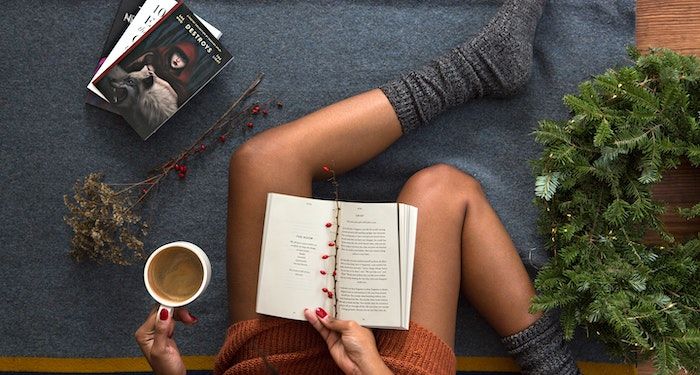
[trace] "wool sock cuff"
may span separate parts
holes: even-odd
[[[563,338],[563,332],[560,325],[558,316],[548,312],[529,327],[520,332],[502,338],[501,341],[510,355],[514,356],[523,374],[534,375],[556,374],[561,375],[580,375],[572,355]]]
[[[392,106],[399,120],[403,134],[407,134],[420,125],[422,121],[419,115],[419,106],[402,78],[390,81],[379,87],[388,99]]]

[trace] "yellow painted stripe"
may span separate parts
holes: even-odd
[[[577,364],[582,373],[585,375],[589,374],[594,375],[594,374],[601,375],[637,375],[637,370],[635,365],[629,364],[622,364],[604,363],[596,362],[578,361]]]
[[[122,372],[147,372],[151,370],[146,360],[142,357],[112,358],[60,358],[38,357],[0,357],[0,371],[28,372],[69,373],[99,373]],[[519,372],[519,368],[511,357],[473,357],[457,356],[457,371]],[[578,365],[584,375],[638,375],[635,366],[627,364],[618,364],[578,361]],[[214,356],[185,356],[184,360],[187,368],[193,370],[213,370]]]
[[[150,372],[151,369],[145,358],[141,357],[111,358],[60,358],[38,357],[0,357],[0,371],[29,372],[70,373],[99,373],[122,372]],[[183,358],[187,368],[193,370],[210,370],[213,368],[214,356],[185,356]]]
[[[509,357],[473,357],[457,356],[457,371],[464,371],[512,372],[518,373],[520,371],[519,367],[513,359]],[[629,364],[620,364],[582,361],[578,361],[577,364],[583,375],[637,375],[636,366]]]
[[[513,359],[509,357],[473,357],[457,356],[457,371],[480,371],[503,372],[519,372],[519,368]]]

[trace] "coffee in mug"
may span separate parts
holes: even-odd
[[[180,241],[164,245],[155,250],[149,257],[144,268],[144,280],[146,288],[153,298],[162,305],[169,308],[183,306],[193,301],[205,290],[209,283],[211,275],[211,266],[206,254],[197,246],[188,242]]]

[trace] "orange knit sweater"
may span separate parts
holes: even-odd
[[[226,340],[216,359],[214,373],[228,375],[251,374],[267,374],[269,364],[282,374],[342,374],[330,356],[325,343],[315,329],[307,322],[268,317],[235,323],[229,328]],[[396,374],[414,374],[418,375],[455,374],[456,368],[456,360],[453,350],[438,337],[412,321],[408,331],[394,330],[374,330],[379,352],[387,366]],[[263,359],[264,355],[268,364]]]

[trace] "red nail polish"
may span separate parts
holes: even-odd
[[[320,318],[323,318],[327,316],[327,313],[323,308],[319,307],[315,310],[316,315]]]
[[[168,309],[164,308],[162,309],[161,310],[159,316],[160,320],[164,321],[168,319],[168,314],[169,316]]]

